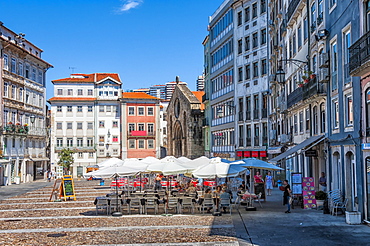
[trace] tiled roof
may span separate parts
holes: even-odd
[[[201,104],[200,109],[203,110],[205,109],[205,106],[202,102],[202,96],[206,93],[203,91],[192,91],[193,95],[194,94]]]
[[[97,99],[92,97],[87,98],[86,96],[86,98],[80,97],[53,97],[48,100],[50,101],[93,101]]]
[[[155,99],[160,100],[159,98],[155,97],[143,92],[123,92],[122,94],[122,98],[125,99]]]
[[[71,74],[72,77],[54,80],[51,82],[60,82],[64,81],[75,82],[97,82],[102,80],[105,78],[110,77],[115,80],[121,82],[121,81],[118,74],[116,73],[94,73],[92,74]]]

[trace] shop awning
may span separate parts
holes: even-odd
[[[316,143],[317,144],[325,139],[325,135],[317,135],[319,136],[314,136],[310,138],[305,140],[297,145],[289,149],[285,152],[270,160],[268,162],[272,163],[276,163],[289,156],[296,153],[298,151],[307,147],[311,147],[311,145]]]

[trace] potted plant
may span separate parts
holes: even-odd
[[[318,193],[317,191],[315,195],[316,201],[317,208],[318,207],[322,207],[324,203],[325,198],[326,200],[327,194],[323,191],[318,191]]]
[[[302,78],[305,84],[306,84],[310,81],[308,77],[304,75],[303,74]]]

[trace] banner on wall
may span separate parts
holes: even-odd
[[[303,177],[302,180],[303,197],[303,201],[304,209],[316,209],[316,204],[315,191],[314,178],[312,177]]]

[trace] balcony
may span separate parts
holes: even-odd
[[[60,145],[55,147],[55,151],[58,152],[62,150],[63,149],[68,148],[73,151],[76,152],[95,152],[95,148],[94,146],[80,145]]]
[[[370,73],[370,31],[369,31],[357,40],[349,49],[350,58],[349,67],[350,74],[353,76],[363,76],[369,73]]]
[[[155,131],[128,131],[128,136],[131,137],[154,137],[155,135]]]
[[[287,96],[287,107],[289,108],[298,103],[304,100],[317,96],[325,96],[326,94],[326,84],[322,83],[318,83],[316,78],[312,79],[308,83],[303,85],[303,87],[299,87]]]
[[[290,22],[290,19],[296,17],[297,13],[301,11],[304,7],[306,5],[305,1],[301,0],[292,0],[289,4],[289,6],[286,14],[288,23]]]
[[[29,127],[30,126],[26,125],[8,124],[6,125],[0,128],[0,129],[3,135],[17,135],[21,136],[24,135],[24,136],[28,134],[29,132]]]

